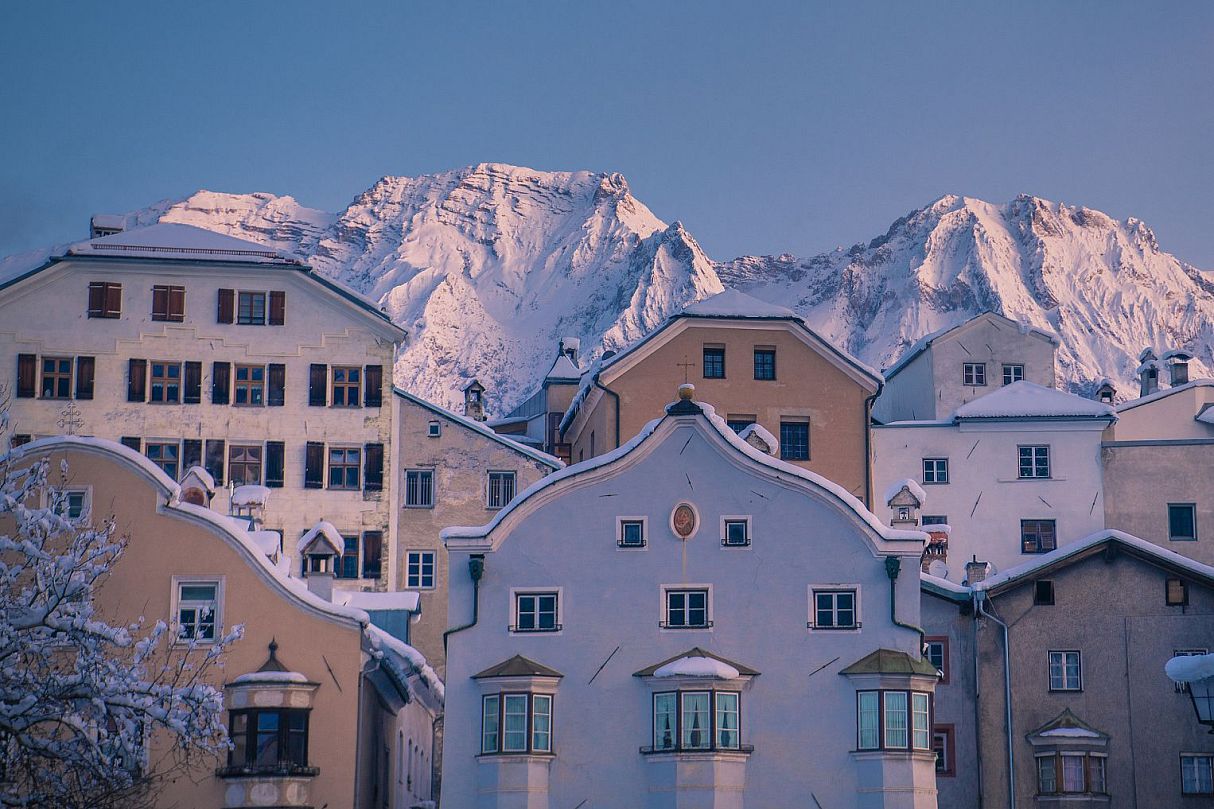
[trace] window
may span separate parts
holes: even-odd
[[[553,698],[551,694],[521,693],[505,693],[482,695],[482,718],[481,755],[489,755],[503,753],[536,753],[547,754],[552,752],[553,718]]]
[[[618,518],[617,523],[618,527],[617,546],[623,548],[646,548],[646,530],[647,519],[642,518]]]
[[[756,422],[756,417],[748,415],[730,415],[727,419],[727,426],[736,433],[739,433],[747,427]]]
[[[754,352],[754,378],[757,380],[776,380],[776,352],[774,348],[756,348]]]
[[[146,456],[172,479],[177,481],[179,473],[179,451],[180,447],[177,442],[157,442],[149,441],[146,445]]]
[[[1045,553],[1056,549],[1056,528],[1054,520],[1021,520],[1022,553]]]
[[[41,398],[66,399],[71,397],[72,367],[73,362],[71,357],[42,357],[42,373]]]
[[[1024,366],[1021,364],[1004,364],[1002,367],[1002,375],[1003,385],[1007,385],[1024,380]]]
[[[1082,691],[1081,672],[1081,657],[1079,651],[1048,651],[1049,669],[1049,691]]]
[[[1183,606],[1188,604],[1188,594],[1187,585],[1184,580],[1177,577],[1168,577],[1165,583],[1165,602],[1167,606]]]
[[[853,589],[814,589],[812,594],[813,621],[809,626],[813,629],[831,630],[836,629],[858,629],[860,625],[857,614],[857,591]]]
[[[1189,648],[1187,649],[1174,649],[1173,653],[1173,657],[1184,656],[1198,656],[1208,654],[1208,649],[1204,648]],[[1188,682],[1173,682],[1174,690],[1176,694],[1189,694],[1190,691]]]
[[[1050,474],[1049,446],[1020,446],[1018,450],[1019,454],[1019,462],[1018,477],[1022,479],[1049,478]]]
[[[722,545],[728,547],[745,547],[751,545],[750,526],[750,517],[723,517],[722,522]]]
[[[436,420],[434,421],[430,421],[428,425],[428,437],[439,437],[441,434],[441,423]]]
[[[436,555],[434,551],[407,551],[407,576],[406,587],[410,589],[433,589],[435,585],[435,563]]]
[[[159,361],[151,361],[151,382],[150,393],[148,401],[162,403],[180,403],[181,378],[182,368],[181,363]]]
[[[896,690],[869,690],[857,692],[857,745],[860,750],[890,749],[895,750],[933,750],[931,726],[932,707],[930,694],[925,692]]]
[[[430,508],[434,506],[433,470],[407,470],[405,484],[405,506],[411,508]]]
[[[963,384],[967,386],[984,386],[987,384],[986,379],[985,363],[963,363]]]
[[[359,540],[357,536],[343,536],[343,552],[336,561],[335,577],[342,579],[359,579],[359,565],[360,553]]]
[[[184,304],[185,290],[183,286],[154,285],[152,289],[153,293],[153,301],[151,319],[155,321],[184,322]]]
[[[1214,756],[1207,754],[1181,754],[1182,794],[1214,794]]]
[[[559,596],[557,592],[534,592],[530,593],[515,593],[515,624],[510,630],[516,632],[558,632],[562,627],[558,620],[558,608]]]
[[[949,683],[949,640],[945,637],[927,637],[924,644],[925,650],[924,657],[940,674],[940,683]]]
[[[86,516],[88,509],[88,490],[68,490],[63,493],[64,497],[63,502],[63,511],[66,517],[71,520],[76,520]]]
[[[712,626],[708,610],[709,594],[707,589],[666,589],[665,594],[665,619],[660,626],[670,629],[707,628]]]
[[[236,365],[235,372],[234,404],[241,406],[263,406],[265,389],[265,366],[253,365]]]
[[[714,750],[741,750],[740,733],[740,693],[731,691],[677,691],[654,693],[653,698],[653,748],[643,748],[643,752],[680,752]]]
[[[360,403],[361,391],[362,369],[358,367],[350,367],[334,366],[332,381],[332,407],[358,407]]]
[[[809,425],[808,421],[796,422],[788,422],[782,421],[780,425],[780,445],[781,459],[788,460],[808,460],[810,456],[809,439]]]
[[[113,319],[121,317],[121,284],[110,282],[89,282],[88,318],[99,318]]]
[[[933,728],[932,748],[935,758],[935,771],[937,775],[950,777],[955,775],[954,749],[954,727],[950,725],[940,725]]]
[[[495,509],[502,508],[513,499],[515,488],[515,472],[488,472],[486,508]]]
[[[231,770],[246,771],[268,771],[276,773],[307,768],[309,711],[304,709],[286,709],[274,708],[230,711],[229,734],[233,746],[229,753],[228,766]]]
[[[923,472],[922,478],[924,484],[946,484],[949,482],[948,471],[948,458],[926,458],[922,460]]]
[[[1106,757],[1102,754],[1063,751],[1058,753],[1040,754],[1036,757],[1039,795],[1070,794],[1107,794],[1106,777]]]
[[[250,292],[242,291],[238,293],[237,323],[245,325],[266,325],[266,292]]]
[[[725,378],[725,350],[724,346],[716,347],[705,346],[703,352],[703,375],[705,379],[720,379]]]
[[[1034,582],[1034,605],[1039,605],[1043,606],[1055,604],[1055,593],[1054,582],[1051,580],[1039,580]]]
[[[332,489],[351,490],[359,489],[361,458],[361,448],[335,448],[331,447],[328,451],[329,458],[328,465],[328,488]]]
[[[1191,503],[1168,503],[1169,539],[1175,541],[1192,541],[1197,539],[1196,526],[1196,505]]]
[[[941,525],[949,525],[947,515],[924,515],[921,519],[922,526]]]
[[[259,445],[242,445],[232,444],[229,449],[229,479],[235,486],[248,485],[261,485],[262,479],[263,446]]]
[[[177,610],[177,638],[182,641],[212,642],[216,639],[217,624],[219,601],[218,597],[219,583],[214,581],[177,582]]]

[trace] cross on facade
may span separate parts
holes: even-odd
[[[74,402],[69,402],[67,406],[60,411],[60,416],[56,423],[58,427],[62,429],[66,435],[75,435],[77,430],[83,425],[82,413]]]
[[[675,364],[684,369],[684,381],[685,383],[689,382],[689,368],[694,367],[696,363],[689,361],[686,355],[684,355],[683,362]]]

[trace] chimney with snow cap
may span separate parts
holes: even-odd
[[[974,556],[971,561],[966,563],[966,575],[965,584],[972,586],[985,580],[991,574],[991,567],[990,562],[980,561]]]
[[[463,387],[464,399],[464,416],[474,421],[483,422],[487,418],[484,411],[484,397],[485,387],[474,378]]]
[[[1165,352],[1163,359],[1168,368],[1170,385],[1174,387],[1185,384],[1189,381],[1189,372],[1188,363],[1193,358],[1191,354],[1181,349]]]
[[[576,365],[578,365],[578,356],[580,349],[580,338],[574,337],[565,337],[560,340],[560,352],[568,357]]]
[[[1097,400],[1102,403],[1112,405],[1115,401],[1116,389],[1111,379],[1105,378],[1100,383],[1096,391]]]
[[[1140,379],[1140,396],[1147,396],[1159,390],[1159,372],[1161,364],[1152,348],[1146,347],[1139,355],[1140,364],[1136,371]]]

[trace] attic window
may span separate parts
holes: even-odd
[[[441,434],[441,424],[438,420],[429,421],[428,430],[428,437],[439,437]]]

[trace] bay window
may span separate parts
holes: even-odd
[[[552,754],[553,712],[553,695],[528,692],[510,693],[483,694],[482,708],[481,755],[510,754]]]
[[[1106,766],[1107,759],[1106,755],[1080,751],[1064,751],[1053,753],[1037,754],[1036,761],[1039,795],[1073,794],[1105,794],[1107,790],[1106,781],[1107,777]]]
[[[234,710],[230,712],[229,734],[232,744],[228,759],[228,771],[277,772],[295,773],[308,768],[308,729],[309,711],[305,709],[273,709]]]
[[[931,695],[927,692],[898,690],[866,690],[857,692],[857,750],[917,750],[930,751],[932,747],[931,721],[932,717]]]
[[[740,693],[733,691],[703,690],[685,690],[654,693],[653,698],[653,727],[652,748],[641,748],[646,753],[744,750],[740,742]]]

